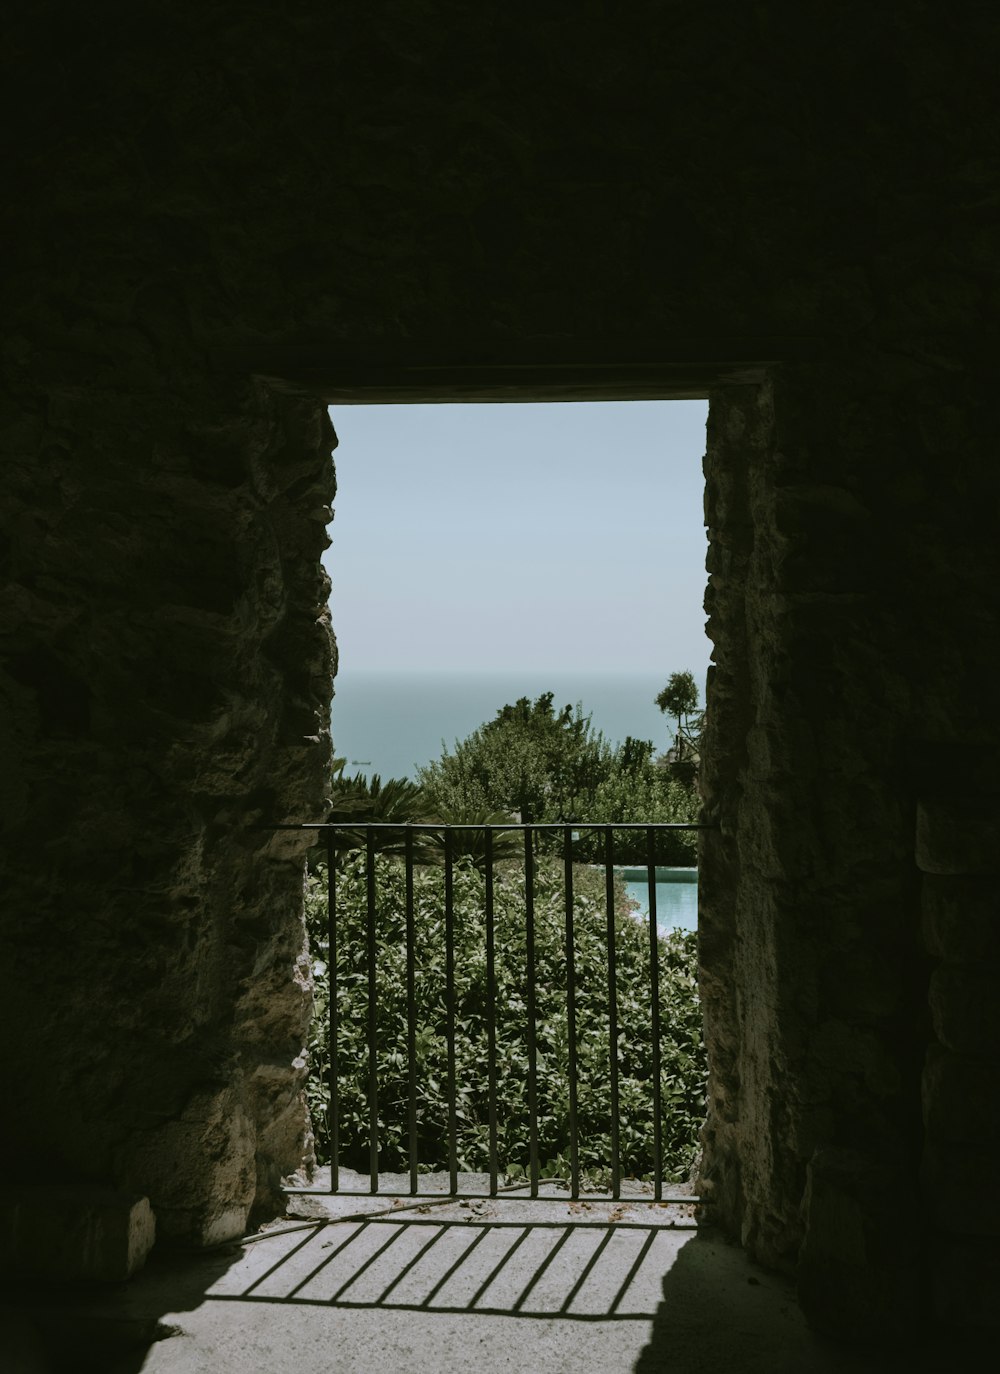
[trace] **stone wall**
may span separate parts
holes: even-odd
[[[760,391],[720,393],[713,398],[706,469],[710,583],[706,602],[716,665],[710,677],[704,794],[707,818],[720,824],[703,845],[701,955],[713,1080],[703,1185],[717,1215],[761,1259],[795,1274],[812,1320],[835,1333],[864,1336],[911,1329],[929,1288],[962,1269],[965,1297],[939,1296],[938,1316],[987,1312],[988,1267],[971,1282],[973,1235],[996,1235],[996,1217],[978,1204],[969,1143],[993,1139],[991,1097],[971,1087],[998,1051],[991,995],[998,931],[983,916],[987,872],[996,867],[996,722],[990,700],[996,647],[974,631],[994,616],[996,551],[972,517],[959,544],[959,522],[928,518],[935,492],[953,514],[953,492],[987,476],[970,410],[954,429],[948,453],[920,431],[942,399],[937,369],[901,369],[891,355],[867,363],[833,356],[825,368],[780,368]],[[966,1240],[958,1258],[943,1261],[929,1217]],[[921,1070],[928,1135],[921,1195]],[[917,803],[946,766],[950,791]],[[923,879],[924,939],[918,869],[941,876]],[[923,1066],[931,1015],[936,1042]],[[970,947],[982,961],[970,983]],[[944,961],[932,972],[926,952]]]
[[[932,962],[929,993],[931,1032],[922,1084],[926,1134],[922,1170],[926,1206],[934,1234],[931,1270],[931,1297],[937,1315],[971,1325],[995,1324],[1000,1268],[996,1255],[1000,1224],[1000,1192],[995,1165],[1000,1138],[1000,997],[996,994],[1000,973],[1000,759],[996,748],[954,746],[933,757],[922,778],[917,831],[917,865],[921,872],[922,943]]]
[[[905,1122],[914,1094],[913,1050],[906,1052],[914,910],[905,790],[884,786],[892,765],[893,735],[878,699],[888,690],[884,672],[873,673],[883,616],[873,582],[877,500],[859,477],[864,455],[842,449],[830,428],[831,384],[788,372],[748,399],[723,395],[714,399],[707,469],[710,554],[709,628],[719,660],[709,687],[706,809],[722,830],[705,841],[702,929],[711,1059],[717,1079],[707,1131],[706,1186],[719,1188],[719,1214],[762,1261],[797,1273],[812,1316],[835,1329],[901,1302],[900,1327],[911,1319],[915,1161]]]
[[[300,0],[276,8],[260,0],[148,1],[140,17],[123,3],[79,8],[69,21],[59,0],[39,0],[9,21],[2,95],[18,139],[1,211],[8,250],[10,359],[28,361],[44,346],[83,384],[108,374],[134,388],[153,384],[161,366],[207,350],[240,354],[256,372],[290,344],[334,378],[338,367],[483,363],[653,361],[666,354],[701,363],[735,348],[755,362],[802,355],[832,339],[866,342],[891,319],[908,349],[942,350],[941,335],[988,326],[996,269],[989,197],[998,124],[993,89],[996,19],[988,9],[959,17],[905,0],[847,0],[824,22],[792,0],[694,6],[633,0],[624,11],[590,0],[568,17],[521,1],[414,0],[410,5],[328,7]]]
[[[3,1167],[7,1178],[105,1180],[150,1196],[161,1232],[209,1242],[241,1232],[251,1207],[273,1208],[278,1177],[297,1168],[309,1144],[300,1090],[310,983],[301,914],[302,846],[252,827],[314,814],[325,783],[332,662],[325,583],[318,564],[332,495],[331,428],[322,406],[271,398],[260,385],[223,378],[174,378],[169,392],[138,395],[93,388],[52,388],[7,407],[3,477],[9,536],[4,548],[7,665],[0,682],[5,708],[0,803],[7,840],[3,883],[8,914],[0,963],[5,1024]]]
[[[997,9],[848,1],[823,15],[800,3],[579,5],[567,16],[518,1],[353,7],[218,1],[77,7],[41,0],[11,15],[2,45],[4,128],[15,140],[0,210],[5,255],[2,504],[4,951],[6,1170],[51,1170],[149,1193],[164,1229],[206,1241],[239,1228],[249,1205],[274,1206],[274,1180],[306,1147],[298,1089],[305,1008],[297,844],[272,842],[252,824],[320,813],[332,662],[318,559],[332,486],[325,398],[386,397],[405,373],[409,395],[470,395],[520,399],[549,394],[553,365],[577,396],[609,369],[639,370],[645,394],[702,394],[741,362],[766,385],[714,395],[708,461],[713,672],[705,803],[721,830],[705,842],[703,959],[713,1080],[705,1169],[719,1218],[764,1261],[795,1273],[814,1321],[856,1335],[896,1329],[916,1311],[979,1321],[975,1262],[994,1225],[971,1191],[995,1124],[966,1085],[992,1083],[989,1001],[996,950],[973,813],[995,816],[984,782],[965,794],[962,771],[996,747],[997,595],[995,377],[1000,280],[995,243]]]

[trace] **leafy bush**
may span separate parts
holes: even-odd
[[[665,769],[645,760],[628,773],[618,771],[598,787],[593,804],[593,819],[627,823],[697,823],[700,805],[697,794],[675,778]],[[654,831],[654,864],[661,866],[694,866],[697,860],[697,831]],[[614,857],[617,864],[645,864],[647,860],[647,837],[645,831],[619,831],[614,834]],[[604,853],[604,839],[601,833],[582,831],[576,852],[581,859],[602,861]]]
[[[568,705],[557,711],[553,707],[553,694],[548,691],[532,702],[526,697],[500,708],[493,720],[482,725],[450,751],[445,748],[440,759],[418,770],[418,777],[434,806],[468,810],[498,810],[536,821],[583,815],[588,809],[596,787],[616,770],[616,753],[578,705],[575,710]]]
[[[578,865],[574,870],[574,935],[577,1026],[579,1161],[588,1173],[607,1173],[611,1149],[605,882],[603,872]],[[485,929],[485,878],[468,857],[455,862],[454,879],[457,1159],[463,1171],[488,1168],[487,1016],[488,998]],[[569,1170],[569,1083],[563,866],[542,856],[535,874],[535,951],[539,1150],[543,1176],[565,1176]],[[512,1178],[528,1170],[529,1146],[525,884],[522,866],[512,862],[496,865],[495,906],[498,1166]],[[662,1070],[661,1124],[664,1174],[678,1178],[689,1171],[703,1114],[706,1072],[696,978],[695,935],[678,931],[658,940]],[[405,871],[400,861],[379,854],[376,864],[376,1029],[380,1163],[381,1170],[406,1170],[408,1159]],[[444,875],[439,867],[414,870],[416,1081],[419,1165],[423,1169],[448,1167],[448,1132]],[[618,883],[614,919],[617,970],[620,1161],[624,1175],[650,1177],[653,1169],[652,1047],[649,986],[649,934]],[[363,856],[350,855],[337,868],[340,1162],[364,1170],[368,1169],[366,887]],[[308,1090],[320,1160],[329,1159],[327,1024],[330,990],[326,925],[326,877],[321,871],[307,879],[306,909],[314,957],[316,1004],[310,1043],[313,1071]]]

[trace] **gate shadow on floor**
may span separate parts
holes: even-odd
[[[656,1224],[594,1222],[413,1219],[395,1217],[386,1220],[363,1218],[274,1237],[253,1246],[206,1293],[208,1301],[308,1305],[587,1321],[652,1321],[660,1296],[662,1276],[691,1232]]]

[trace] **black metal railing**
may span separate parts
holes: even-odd
[[[447,1173],[448,1197],[495,1197],[513,1188],[534,1199],[553,1175],[551,1161],[542,1161],[539,1128],[540,1096],[548,1087],[540,1037],[565,1036],[565,1181],[572,1199],[586,1193],[621,1199],[624,1181],[620,1057],[635,1047],[623,1045],[619,952],[625,916],[615,862],[636,868],[637,841],[644,852],[648,897],[644,940],[644,1025],[648,1030],[648,1058],[642,1085],[648,1122],[648,1178],[652,1200],[664,1200],[661,947],[657,918],[657,869],[681,833],[707,828],[693,824],[617,825],[580,823],[487,825],[353,824],[345,823],[290,827],[317,831],[314,870],[325,875],[326,955],[329,985],[327,1126],[331,1173],[329,1188],[296,1189],[362,1196],[360,1188],[343,1186],[344,1155],[366,1154],[368,1186],[363,1195],[442,1197],[441,1190],[420,1191],[428,1167]],[[476,869],[476,893],[481,896],[481,954],[485,971],[482,1005],[475,1007],[486,1056],[477,1076],[486,1169],[462,1167],[458,1125],[469,1086],[458,1082],[458,1049],[468,1008],[460,998],[456,976],[456,881],[464,882],[467,903],[470,865]],[[434,947],[444,1040],[444,1115],[435,1159],[421,1159],[422,1103],[418,1035],[427,1035],[417,994],[428,982],[427,878],[432,873],[439,900],[432,932],[444,945]],[[501,1149],[501,1128],[511,1111],[500,1093],[498,1030],[506,1029],[514,1002],[523,1031],[525,1093],[514,1114],[527,1115],[526,1155],[512,1182],[510,1148]],[[405,1103],[399,1100],[404,1075],[398,1072],[391,1091],[380,1075],[379,1056],[386,1053],[384,1023],[380,1034],[380,975],[391,960],[400,967],[403,989],[394,1014],[400,1022],[393,1062],[405,1059]],[[594,1114],[581,1112],[581,1088],[590,1100],[594,1072],[606,1074],[605,1188],[594,1189],[594,1146],[589,1142],[586,1165],[581,1159],[581,1130]],[[538,909],[541,884],[546,921],[548,973],[557,965],[564,1006],[555,1029],[550,1020],[540,1029],[540,991]],[[603,946],[601,967],[578,968],[579,886],[587,886],[588,951],[600,926]],[[594,996],[585,1001],[585,1046],[581,1046],[581,994],[601,979],[599,1007],[606,1020],[607,1057],[597,1071],[594,1066]],[[501,959],[507,969],[515,945],[522,980],[506,1005],[498,979],[498,911],[503,920]],[[397,1157],[406,1156],[408,1188],[385,1186],[385,1139],[391,1123]],[[345,1140],[342,1108],[348,1074],[356,1089],[351,1140]],[[560,958],[553,960],[553,883],[561,883]],[[467,1171],[488,1175],[488,1194],[462,1191],[458,1176]],[[603,913],[597,916],[595,870],[603,870]],[[580,1048],[587,1049],[590,1078],[581,1084]],[[341,914],[350,904],[358,920],[346,923]],[[636,988],[628,988],[634,1014]]]

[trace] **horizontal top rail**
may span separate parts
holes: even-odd
[[[291,823],[270,824],[266,823],[255,824],[252,828],[280,831],[343,829],[355,831],[363,829],[383,830],[489,830],[494,831],[545,830],[558,831],[590,829],[595,830],[677,830],[694,831],[720,829],[718,823],[612,822],[522,822],[500,823],[404,822],[368,822],[360,819],[355,821]]]

